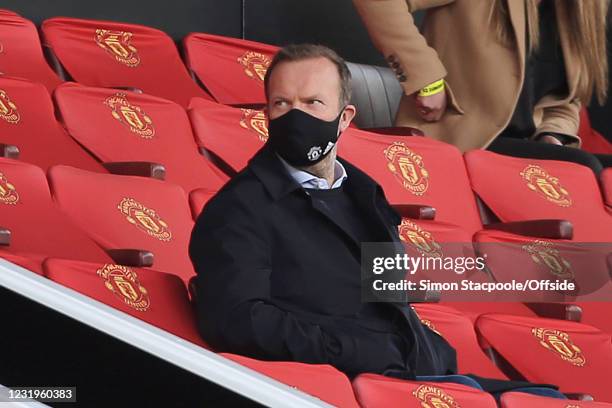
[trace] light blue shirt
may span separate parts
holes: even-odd
[[[319,189],[331,189],[340,187],[347,177],[346,171],[343,165],[337,160],[335,161],[334,170],[334,181],[331,187],[329,185],[326,179],[318,177],[312,174],[294,167],[289,164],[283,159],[277,155],[280,160],[287,170],[289,174],[302,188]]]

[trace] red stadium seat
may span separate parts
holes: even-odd
[[[509,157],[486,151],[480,150],[466,153],[465,158],[473,188],[480,197],[503,222],[543,219],[561,219],[571,221],[574,227],[574,240],[581,242],[610,242],[612,238],[612,218],[606,213],[596,178],[589,168],[573,163],[548,160],[540,160]]]
[[[191,192],[189,197],[192,214],[195,221],[206,204],[217,192],[205,189],[198,189]]]
[[[480,317],[477,322],[477,329],[486,341],[515,369],[527,380],[536,383],[548,383],[558,385],[563,393],[585,393],[591,395],[597,400],[612,402],[612,391],[609,380],[612,376],[612,336],[590,326],[578,323],[551,319],[522,317],[505,315],[488,314]]]
[[[448,383],[418,382],[390,378],[374,374],[362,374],[352,381],[360,406],[364,408],[397,407],[408,408],[453,407],[486,408],[493,408],[497,406],[493,397],[489,394],[470,387],[458,384]]]
[[[601,181],[601,185],[604,198],[608,210],[612,215],[612,168],[607,168],[600,174]]]
[[[4,77],[0,77],[0,143],[18,146],[20,153],[20,159],[40,166],[45,170],[52,165],[65,164],[94,171],[106,172],[102,166],[76,143],[64,130],[55,118],[53,104],[49,94],[43,85],[24,80]]]
[[[252,156],[264,145],[268,137],[267,120],[263,112],[258,110],[233,108],[198,98],[193,98],[188,112],[198,144],[236,172],[245,167]]]
[[[186,63],[217,101],[224,104],[266,104],[263,82],[265,74],[273,56],[277,52],[278,47],[251,41],[201,33],[191,33],[183,41],[186,57]]]
[[[104,248],[132,248],[150,251],[154,254],[154,269],[178,275],[186,282],[195,274],[187,252],[193,221],[184,190],[177,185],[143,177],[107,175],[89,172],[66,166],[55,166],[49,170],[49,179],[54,198],[64,212],[70,216]]]
[[[355,408],[359,407],[355,399],[351,384],[346,375],[329,365],[315,365],[292,362],[270,361],[259,361],[243,356],[225,353],[221,353],[222,356],[277,380],[285,384],[316,397],[334,406],[342,408]]]
[[[381,135],[350,128],[340,138],[338,152],[340,156],[360,168],[377,181],[384,189],[387,198],[391,204],[420,204],[433,206],[436,210],[436,221],[446,222],[459,227],[471,235],[482,228],[475,199],[470,187],[469,181],[461,153],[454,146],[423,137],[409,137]]]
[[[8,252],[4,249],[0,249],[0,258],[22,267],[38,274],[43,275],[42,263],[46,257],[44,255],[36,254],[27,254],[27,256],[19,255],[12,253]]]
[[[65,18],[52,18],[43,22],[42,29],[46,43],[73,79],[86,85],[106,87],[135,87],[146,93],[170,99],[186,108],[192,96],[209,97],[190,77],[187,70],[183,64],[173,40],[164,32],[148,27],[139,25],[106,21]]]
[[[182,280],[174,275],[152,270],[127,267],[110,263],[95,263],[55,259],[47,259],[44,264],[45,276],[54,281],[169,332],[197,344],[205,346],[197,331],[194,311],[188,297],[188,292]]]
[[[45,257],[49,256],[91,261],[108,262],[111,260],[103,250],[90,239],[83,231],[79,229],[60,211],[54,206],[44,172],[38,167],[23,162],[0,158],[0,227],[9,229],[11,233],[11,241],[9,247],[2,247],[7,251],[38,263]],[[15,262],[23,266],[27,267],[31,264]],[[6,259],[13,261],[8,255]],[[4,257],[5,251],[0,256]]]
[[[44,84],[50,93],[61,81],[47,63],[44,57],[37,29],[32,22],[8,10],[1,10],[0,15],[0,74],[24,78]]]
[[[500,400],[501,404],[501,408],[521,408],[525,407],[534,408],[612,408],[612,404],[603,402],[585,401],[571,401],[553,398],[543,397],[531,394],[519,392],[507,392],[502,394]]]
[[[421,322],[447,340],[453,348],[457,349],[458,367],[458,372],[462,374],[473,374],[488,378],[508,379],[484,353],[479,345],[472,321],[467,317],[458,311],[449,307],[435,304],[414,304],[414,309],[420,318]]]
[[[54,96],[61,113],[62,119],[69,133],[102,162],[118,162],[143,161],[163,164],[166,169],[166,180],[180,185],[187,191],[202,187],[217,190],[226,182],[227,176],[205,159],[198,151],[187,115],[182,107],[170,101],[152,96],[108,89],[82,86],[72,83],[67,83],[56,90]]]
[[[580,112],[580,124],[578,132],[578,136],[581,138],[582,142],[581,148],[591,153],[608,154],[612,154],[612,144],[596,130],[592,128],[588,112],[586,108],[583,108]]]

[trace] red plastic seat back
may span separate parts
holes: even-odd
[[[190,78],[187,70],[181,60],[173,40],[162,31],[141,25],[105,21],[68,18],[52,18],[43,22],[42,27],[45,41],[74,80],[90,86],[113,87],[136,87],[146,93],[170,99],[186,107],[191,97],[198,96],[208,98],[207,94]]]
[[[222,356],[254,370],[301,391],[314,396],[334,406],[344,408],[355,408],[359,407],[355,399],[351,384],[346,375],[329,365],[318,365],[279,361],[259,361],[240,355],[221,353]]]
[[[600,174],[601,182],[601,186],[605,202],[607,206],[612,208],[612,168],[607,168]]]
[[[383,187],[387,199],[393,204],[419,204],[430,205],[436,208],[436,220],[456,225],[471,234],[482,228],[474,196],[471,190],[461,153],[454,146],[423,137],[407,137],[376,134],[350,128],[340,136],[338,151],[340,156],[360,168],[374,179]]]
[[[45,87],[40,84],[16,78],[0,77],[0,143],[16,145],[20,151],[19,159],[35,164],[46,170],[50,166],[58,164],[65,164],[94,171],[104,172],[104,169],[67,134],[56,120],[52,100]]]
[[[450,383],[416,382],[397,379],[374,374],[363,374],[356,377],[353,381],[353,386],[361,407],[366,408],[393,407],[418,408],[443,406],[454,407],[487,408],[493,408],[497,406],[493,397],[487,393],[468,386]]]
[[[264,77],[267,69],[278,47],[251,41],[231,38],[201,33],[191,33],[183,40],[187,64],[217,101],[224,104],[265,104],[266,100],[264,90]]]
[[[178,275],[187,282],[194,273],[187,250],[193,223],[185,192],[179,186],[157,180],[138,177],[97,174],[65,166],[55,166],[49,172],[49,178],[55,201],[78,225],[89,233],[95,241],[105,248],[131,248],[151,251],[154,255],[154,269]]]
[[[44,264],[45,276],[54,281],[77,291],[92,298],[178,336],[200,345],[205,345],[198,334],[196,327],[195,313],[189,300],[185,285],[181,279],[174,275],[147,269],[127,267],[110,263],[95,263],[54,259],[47,259]]]
[[[235,171],[239,171],[246,166],[251,157],[264,145],[268,137],[267,120],[263,111],[228,107],[223,105],[197,98],[193,99],[188,112],[198,144],[212,153]]]
[[[88,237],[83,231],[78,228],[60,211],[56,208],[52,200],[44,172],[38,167],[27,163],[5,159],[0,159],[0,226],[11,230],[11,245],[3,249],[9,252],[28,257],[26,254],[33,254],[40,257],[51,256],[64,258],[105,262],[109,260],[105,252]]]
[[[197,188],[219,189],[228,178],[199,153],[186,112],[181,106],[171,101],[148,95],[102,88],[85,87],[74,84],[66,84],[59,87],[54,96],[61,113],[62,119],[69,133],[80,143],[90,151],[102,162],[146,161],[160,163],[166,167],[166,180],[180,185],[188,191]]]
[[[205,189],[198,189],[191,192],[189,196],[190,205],[194,221],[196,220],[206,204],[217,192]]]
[[[501,408],[522,408],[526,407],[533,408],[612,408],[612,404],[602,402],[586,401],[571,401],[553,398],[543,397],[531,394],[519,392],[507,392],[502,394],[500,400],[501,404]]]
[[[458,311],[446,306],[439,305],[417,304],[413,304],[414,308],[422,322],[424,324],[447,340],[457,351],[458,365],[458,372],[474,374],[489,378],[508,379],[484,353],[479,345],[475,330],[471,320]]]
[[[51,91],[62,81],[49,66],[44,57],[37,29],[35,25],[30,21],[14,13],[3,9],[0,13],[0,72],[5,75],[24,78],[44,84],[49,91]]]
[[[609,242],[612,238],[612,218],[606,213],[597,181],[591,169],[574,163],[548,160],[525,159],[506,156],[486,151],[479,150],[466,153],[465,158],[473,188],[482,199],[501,220],[505,222],[540,219],[563,219],[571,221],[574,226],[574,240],[589,242]]]
[[[522,375],[529,381],[537,383],[547,383],[559,386],[562,393],[584,393],[592,395],[596,400],[612,401],[612,392],[609,381],[612,375],[612,337],[591,326],[573,322],[551,319],[489,314],[481,316],[477,322],[477,329],[487,342]]]
[[[581,148],[591,153],[608,154],[612,154],[612,144],[596,130],[592,128],[588,112],[586,108],[583,108],[580,112],[580,124],[578,132],[578,136],[581,138],[582,142]]]

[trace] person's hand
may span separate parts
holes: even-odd
[[[445,90],[436,94],[428,96],[419,96],[417,92],[414,95],[416,108],[418,114],[424,121],[433,122],[440,120],[446,110],[447,102],[447,96]]]
[[[541,136],[538,139],[539,142],[556,145],[563,145],[563,143],[557,138],[551,135],[546,134]]]

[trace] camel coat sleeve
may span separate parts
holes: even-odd
[[[429,46],[415,24],[411,13],[421,9],[425,9],[444,5],[453,2],[453,0],[352,0],[364,23],[374,44],[385,57],[390,66],[394,71],[403,88],[405,94],[409,95],[414,93],[429,84],[445,77],[447,73],[435,50]]]
[[[543,133],[558,133],[573,137],[575,139],[575,143],[580,144],[580,139],[577,135],[580,121],[579,114],[581,107],[581,101],[575,98],[562,104],[555,106],[550,106],[542,108],[541,113],[541,121],[538,125],[534,137],[536,138]],[[538,115],[536,111],[536,120]]]

